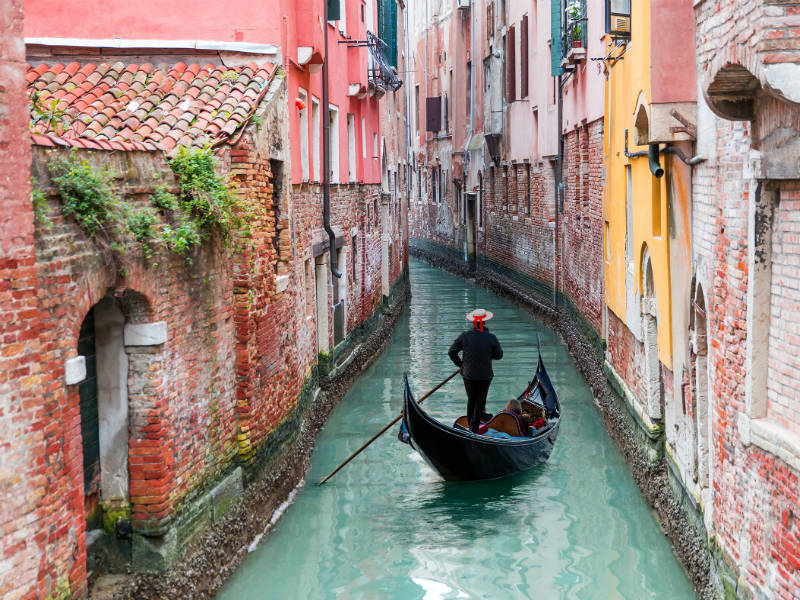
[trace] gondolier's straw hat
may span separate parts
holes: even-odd
[[[475,323],[482,331],[482,323],[493,318],[494,314],[490,311],[483,309],[478,308],[466,314],[466,320]]]

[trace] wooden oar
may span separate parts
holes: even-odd
[[[322,485],[360,453],[398,421],[403,417],[402,413],[384,427],[369,440],[364,444],[317,484]],[[457,370],[416,402],[420,404],[427,398],[454,377],[461,372]]]

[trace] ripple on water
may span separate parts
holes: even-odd
[[[322,487],[312,483],[300,489],[289,510],[223,589],[221,599],[396,598],[409,599],[482,598],[694,598],[692,588],[631,477],[623,459],[603,429],[590,392],[555,333],[506,300],[476,286],[417,261],[411,261],[412,300],[398,322],[387,349],[360,378],[332,414],[317,443],[307,480],[315,483],[400,412],[402,372],[406,370],[419,397],[455,369],[445,353],[455,336],[467,326],[463,315],[477,305],[494,311],[497,317],[489,323],[503,345],[505,357],[497,362],[487,408],[495,412],[522,389],[536,368],[536,331],[540,334],[543,357],[562,401],[564,417],[558,442],[549,462],[528,472],[493,482],[444,483],[407,445],[399,444],[392,429]],[[426,410],[449,423],[466,410],[463,385],[455,379],[425,402]]]

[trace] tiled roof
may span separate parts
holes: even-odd
[[[169,153],[177,146],[199,146],[224,140],[232,135],[252,114],[266,91],[275,67],[270,64],[230,68],[217,66],[179,63],[172,66],[146,64],[138,65],[118,62],[112,65],[89,63],[82,67],[77,63],[29,67],[27,78],[29,94],[38,93],[39,112],[47,114],[33,126],[33,142],[42,145],[56,145],[59,137],[70,146],[129,150],[161,148]],[[58,101],[54,108],[51,103],[54,99]]]

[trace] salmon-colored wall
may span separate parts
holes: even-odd
[[[256,2],[249,0],[203,1],[173,0],[169,2],[158,0],[141,0],[131,3],[102,0],[65,0],[56,4],[43,0],[26,0],[25,37],[73,38],[92,40],[119,38],[130,40],[169,41],[184,40],[193,41],[242,42],[277,46],[280,52],[280,59],[288,74],[292,177],[293,184],[303,182],[300,140],[300,112],[295,102],[301,86],[310,94],[307,102],[309,134],[309,180],[314,176],[314,137],[320,135],[319,150],[322,154],[321,134],[327,114],[322,105],[322,72],[311,73],[310,65],[298,65],[298,46],[311,47],[320,59],[324,54],[323,3],[317,0],[281,0],[277,2]],[[373,133],[381,140],[379,102],[373,97],[348,96],[349,84],[358,84],[367,91],[367,47],[351,47],[338,43],[347,39],[340,31],[338,22],[328,24],[330,84],[330,103],[339,109],[339,176],[333,179],[345,183],[349,181],[347,113],[355,116],[356,164],[357,181],[369,183],[381,182],[380,157],[373,154]],[[364,0],[347,1],[346,36],[353,40],[366,40],[366,24],[361,19],[362,6],[366,7]],[[313,132],[311,95],[320,101],[320,130]],[[362,148],[362,116],[366,124],[366,160]],[[373,14],[377,14],[376,0],[368,0],[373,6]]]
[[[205,40],[280,44],[281,6],[275,2],[255,2],[251,0],[200,1],[190,0],[137,0],[133,2],[116,2],[109,0],[61,0],[55,3],[48,0],[25,0],[25,36],[101,39],[113,38],[159,40]]]
[[[695,58],[694,19],[692,0],[661,0],[651,3],[650,20],[654,30],[669,31],[669,43],[665,45],[663,36],[655,35],[651,36],[651,102],[655,104],[673,102],[696,102],[696,73],[693,67]]]

